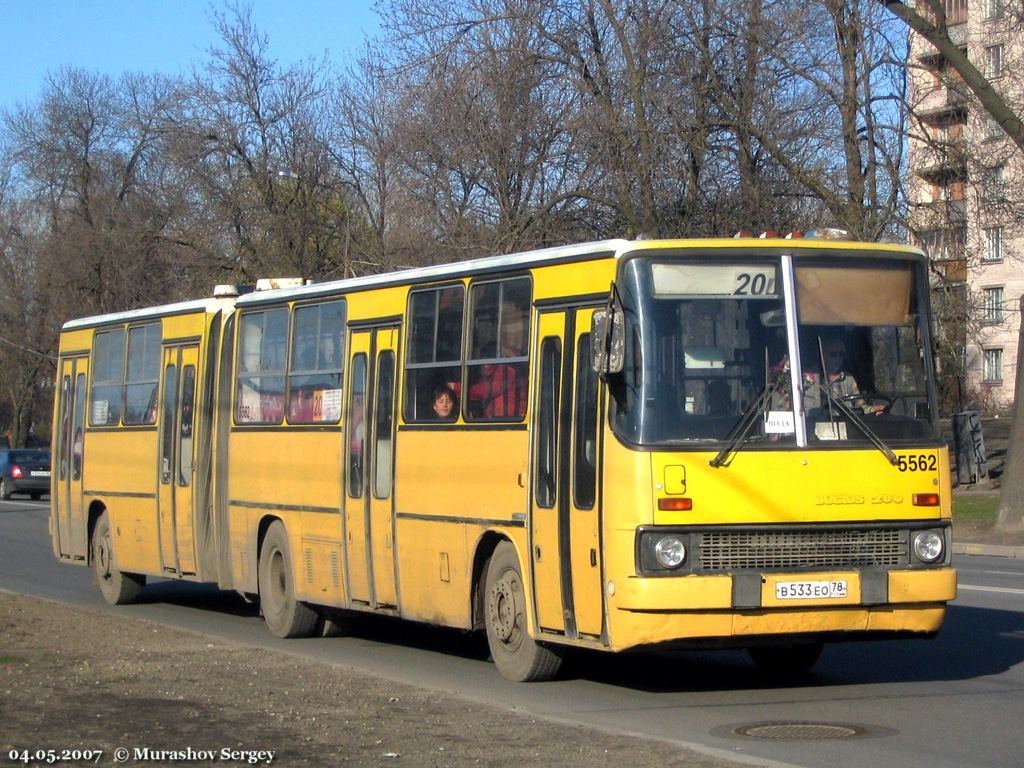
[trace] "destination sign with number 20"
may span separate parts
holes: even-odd
[[[777,298],[776,287],[775,266],[766,264],[661,264],[652,264],[653,294],[660,297],[677,296],[729,296],[739,298]]]

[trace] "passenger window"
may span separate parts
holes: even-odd
[[[474,419],[517,421],[525,417],[527,398],[527,346],[529,341],[530,279],[525,277],[474,284],[471,290],[471,320],[470,357],[467,363],[468,401],[467,415]]]
[[[58,450],[59,462],[59,479],[63,481],[67,476],[68,458],[71,442],[71,421],[70,416],[71,392],[70,388],[71,376],[65,375],[62,380],[60,395],[60,411],[59,446]]]
[[[74,404],[72,454],[72,470],[71,479],[75,481],[80,480],[82,475],[84,452],[84,429],[85,389],[86,379],[85,374],[78,374],[76,378]]]
[[[288,329],[288,309],[281,308],[272,310],[248,313],[241,318],[240,327],[236,400],[236,422],[240,424],[260,423],[265,424],[278,424],[282,422],[284,407],[285,370]]]
[[[435,399],[445,390],[449,399],[457,400],[461,391],[463,309],[464,301],[464,288],[461,284],[412,292],[410,296],[410,326],[406,366],[405,405],[405,417],[407,421],[456,420],[458,413],[457,403],[453,402],[448,414],[435,411]]]
[[[161,483],[169,484],[173,481],[172,468],[174,460],[175,433],[176,427],[176,402],[178,390],[178,369],[174,363],[170,363],[165,366],[163,402],[161,454]]]
[[[537,506],[547,508],[553,507],[556,500],[558,432],[560,377],[562,355],[560,338],[555,337],[544,338],[541,349],[541,360],[539,406],[537,419],[536,471],[535,494]]]
[[[291,359],[288,381],[288,419],[290,423],[336,423],[340,420],[342,408],[342,382],[346,312],[345,301],[336,301],[319,305],[299,307],[295,309]]]
[[[591,509],[594,505],[596,496],[597,434],[597,407],[598,379],[590,364],[591,347],[589,334],[584,334],[579,337],[577,348],[575,405],[574,416],[573,482],[575,506],[580,509]]]
[[[120,421],[124,364],[125,334],[123,327],[115,330],[99,332],[95,337],[89,417],[89,423],[93,426],[117,425]]]
[[[125,410],[124,421],[125,425],[147,425],[156,423],[158,379],[160,362],[161,328],[159,323],[130,328],[128,334],[128,349],[127,372],[124,389]]]
[[[195,366],[188,365],[183,368],[182,375],[180,422],[178,442],[178,482],[180,486],[190,486],[192,477],[193,457],[194,406],[195,403],[196,377]]]
[[[367,381],[367,359],[365,353],[358,353],[353,359],[352,366],[350,400],[345,429],[348,459],[347,464],[349,497],[360,498],[363,493],[363,476],[366,436],[366,404],[365,400]]]
[[[395,364],[394,353],[389,350],[382,352],[379,356],[376,399],[373,412],[375,420],[374,487],[375,498],[384,499],[390,497],[392,485],[392,428],[394,405],[394,375]]]

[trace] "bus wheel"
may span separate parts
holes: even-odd
[[[521,682],[548,680],[556,674],[563,658],[559,651],[539,644],[528,636],[526,621],[526,599],[517,556],[513,545],[506,541],[498,545],[489,562],[486,574],[484,604],[486,632],[492,658],[500,673],[508,679]]]
[[[315,610],[295,599],[292,568],[287,536],[283,523],[275,520],[268,529],[260,552],[258,576],[260,605],[266,623],[272,635],[281,638],[309,637],[319,626],[319,615]]]
[[[127,604],[137,601],[141,594],[145,581],[145,576],[127,573],[118,570],[115,563],[113,542],[108,512],[104,511],[97,521],[93,532],[91,544],[92,565],[101,593],[106,601],[113,605]]]
[[[788,645],[758,646],[752,646],[747,649],[749,655],[759,669],[766,674],[782,677],[796,675],[807,671],[815,664],[822,652],[824,644],[820,640]]]

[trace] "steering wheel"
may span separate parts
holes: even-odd
[[[836,397],[839,401],[852,408],[859,408],[861,404],[865,404],[869,406],[869,412],[875,415],[882,415],[887,414],[896,402],[896,398],[880,393],[872,393],[868,394],[860,393],[852,393]]]

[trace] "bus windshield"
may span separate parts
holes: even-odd
[[[795,295],[786,302],[782,270],[788,266],[778,257],[674,258],[635,257],[624,263],[620,287],[626,323],[625,368],[609,382],[614,400],[613,425],[620,436],[632,444],[652,445],[722,442],[751,409],[760,410],[744,442],[773,447],[793,446],[802,427],[808,444],[864,442],[880,437],[885,443],[936,438],[926,347],[928,333],[922,308],[923,276],[915,261],[878,258],[797,258],[790,281]],[[793,379],[799,380],[800,396],[793,397]]]

